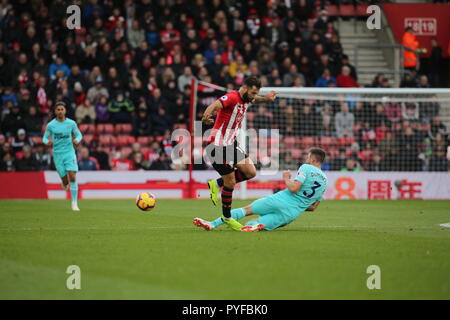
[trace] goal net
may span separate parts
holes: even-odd
[[[250,106],[238,141],[251,157],[261,175],[287,170],[296,170],[305,160],[308,150],[315,146],[322,148],[328,153],[322,170],[343,171],[449,171],[448,160],[450,156],[448,130],[450,119],[450,89],[419,89],[415,88],[401,89],[359,88],[286,88],[282,87],[260,89],[261,96],[272,90],[279,92],[275,102]],[[226,88],[203,82],[197,82],[193,94],[197,101],[190,107],[194,108],[195,120],[200,121],[202,113],[209,104],[228,91]],[[193,131],[194,136],[199,136],[200,130],[204,133],[207,128],[197,124],[197,132]],[[245,198],[246,184],[242,184],[240,192],[241,198]],[[194,149],[194,153],[200,156],[200,150]],[[202,139],[205,147],[206,140]]]

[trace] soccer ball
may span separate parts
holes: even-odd
[[[152,193],[148,192],[141,192],[136,198],[136,204],[139,209],[143,211],[150,211],[155,207],[156,203],[156,198]]]

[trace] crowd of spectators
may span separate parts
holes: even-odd
[[[64,101],[68,107],[68,116],[80,124],[131,124],[134,143],[125,148],[112,144],[106,145],[96,138],[84,140],[78,152],[80,170],[154,170],[183,168],[183,164],[171,162],[170,153],[173,148],[169,133],[176,127],[186,127],[189,115],[190,83],[192,77],[230,89],[237,89],[247,75],[259,75],[264,86],[359,87],[356,70],[344,53],[339,40],[339,32],[323,7],[326,1],[300,0],[283,1],[185,0],[88,0],[82,7],[81,29],[71,30],[67,28],[66,2],[62,0],[19,0],[15,1],[1,0],[0,5],[0,171],[52,170],[51,151],[40,143],[44,127],[52,117],[54,101]],[[282,124],[281,135],[305,136],[356,137],[350,153],[357,155],[350,167],[381,168],[374,162],[363,166],[360,153],[368,148],[385,163],[397,153],[414,157],[398,148],[385,153],[380,152],[385,137],[373,144],[371,130],[398,124],[390,118],[387,104],[373,107],[368,104],[333,102],[322,105],[309,101],[292,103],[288,98],[277,102],[280,111],[274,113],[273,106],[261,106],[255,110],[249,125],[258,128],[274,128]],[[430,138],[430,150],[425,158],[427,165],[410,167],[415,170],[430,170],[439,164],[442,140],[448,146],[448,132],[441,127],[436,131],[437,112],[431,114],[429,124],[416,121],[411,133],[408,125],[390,133],[396,141]],[[199,94],[198,118],[209,103],[221,93],[200,85]],[[427,77],[412,73],[405,76],[401,86],[428,87]],[[330,154],[330,164],[339,161],[343,151],[348,159],[349,148]],[[389,81],[379,74],[374,81],[374,87],[390,87]],[[282,158],[285,164],[300,161],[299,156],[286,153]],[[152,137],[145,144],[137,142],[138,137]],[[199,165],[195,169],[208,169],[209,164]],[[382,168],[395,169],[394,164]]]

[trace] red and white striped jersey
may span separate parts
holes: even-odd
[[[251,103],[244,102],[237,91],[232,91],[219,98],[219,100],[222,104],[224,108],[219,109],[212,131],[207,142],[219,146],[226,146],[234,144],[236,138],[242,125],[242,121],[247,110]]]

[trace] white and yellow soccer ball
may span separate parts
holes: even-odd
[[[153,210],[155,206],[157,201],[155,195],[149,192],[143,192],[136,196],[136,204],[139,209],[143,211],[149,211]]]

